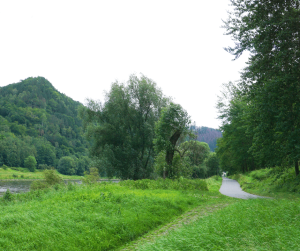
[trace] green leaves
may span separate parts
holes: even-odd
[[[123,179],[137,179],[149,177],[153,170],[154,151],[153,148],[154,126],[160,115],[162,108],[168,103],[168,99],[164,97],[161,91],[152,80],[144,76],[139,77],[132,75],[127,83],[120,83],[116,82],[112,84],[111,89],[106,95],[106,101],[103,103],[93,101],[89,101],[87,109],[81,113],[84,119],[87,130],[87,137],[93,140],[93,146],[91,150],[91,154],[98,159],[98,168],[109,176],[117,176]]]
[[[299,112],[300,108],[300,45],[299,41],[300,15],[299,1],[286,1],[274,0],[270,1],[240,0],[231,0],[234,10],[229,15],[228,20],[224,22],[227,35],[231,35],[236,45],[226,49],[237,58],[246,50],[251,52],[248,62],[248,66],[243,71],[239,85],[240,95],[244,99],[245,106],[241,108],[245,116],[237,116],[232,113],[236,110],[232,105],[229,109],[229,113],[221,112],[223,117],[229,119],[230,124],[226,122],[222,127],[225,131],[222,144],[230,141],[230,135],[237,135],[233,130],[244,130],[245,134],[250,136],[249,141],[240,148],[252,155],[261,166],[267,165],[272,166],[290,162],[298,163],[300,155],[299,144],[300,138],[298,129],[300,124]],[[234,123],[231,117],[244,122],[243,126]],[[230,142],[233,149],[232,153],[237,153],[239,149],[232,146],[235,141]],[[230,102],[235,102],[237,98],[233,97]]]

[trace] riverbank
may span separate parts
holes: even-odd
[[[0,221],[1,234],[0,239],[0,249],[7,250],[114,250],[146,233],[170,222],[180,215],[201,205],[211,205],[222,202],[226,203],[235,201],[231,198],[220,195],[215,190],[207,191],[205,182],[199,181],[199,187],[196,181],[182,180],[184,181],[172,181],[163,184],[180,187],[181,182],[187,188],[182,190],[168,189],[168,185],[161,189],[134,189],[131,182],[121,182],[116,184],[108,183],[98,183],[87,185],[66,184],[56,185],[51,188],[3,197],[0,202],[0,208],[1,212]],[[208,182],[208,188],[219,186],[221,179]],[[204,188],[202,190],[192,188],[192,186]],[[148,182],[144,184],[138,183],[143,188]]]
[[[15,167],[7,167],[4,169],[5,168],[0,168],[0,180],[20,180],[24,179],[29,180],[35,180],[44,179],[43,170],[36,169],[35,172],[30,172],[27,168]],[[78,180],[82,179],[82,176],[73,176],[65,175],[61,174],[56,171],[55,171],[61,178],[66,180],[71,179],[78,179]]]

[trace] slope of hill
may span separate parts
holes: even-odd
[[[42,77],[28,78],[18,83],[13,84],[0,88],[0,167],[4,164],[8,166],[24,166],[24,159],[29,156],[35,156],[38,165],[42,164],[57,167],[59,159],[64,156],[70,156],[77,162],[86,156],[88,144],[83,135],[82,126],[82,122],[78,115],[78,109],[84,105],[73,100],[55,89],[49,81]],[[74,172],[80,175],[84,171],[74,167]]]
[[[218,138],[222,137],[222,134],[219,130],[207,127],[202,127],[192,126],[191,128],[195,133],[197,136],[197,140],[202,142],[206,142],[209,146],[211,151],[215,152],[214,151],[216,147],[217,141]]]

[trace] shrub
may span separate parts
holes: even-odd
[[[49,187],[49,183],[48,185],[46,182],[38,180],[39,181],[33,181],[30,186],[30,189],[33,190],[37,190],[44,189]]]
[[[134,181],[132,180],[121,181],[119,185],[124,186],[137,189],[162,189],[183,190],[194,190],[207,191],[208,189],[207,184],[205,180],[197,179],[187,179],[180,177],[182,178],[176,179],[178,180],[165,179],[151,180],[147,179],[139,180]]]
[[[98,169],[94,167],[92,167],[89,169],[89,173],[85,172],[85,176],[82,181],[82,182],[86,184],[95,183],[99,180],[100,176],[99,175]]]
[[[27,168],[32,172],[34,172],[36,168],[36,164],[37,164],[36,160],[34,156],[27,156],[29,157],[25,158],[24,163],[25,168]]]
[[[58,176],[55,172],[55,170],[51,169],[53,170],[44,170],[44,172],[43,172],[45,180],[43,181],[35,181],[31,183],[30,188],[32,190],[38,190],[48,188],[48,187],[58,185],[63,183],[63,182],[62,178]]]
[[[44,173],[45,181],[46,183],[50,185],[59,184],[63,182],[62,178],[57,174],[56,175],[55,170],[51,169],[53,170],[44,170],[43,175]]]
[[[3,199],[6,201],[12,201],[13,199],[13,195],[8,188],[3,196]]]
[[[38,166],[38,170],[39,169],[43,170],[50,169],[52,168],[46,164],[39,164]]]
[[[2,168],[5,170],[7,170],[8,167],[7,166],[3,164]]]

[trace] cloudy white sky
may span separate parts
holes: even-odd
[[[220,28],[222,24],[222,19],[226,19],[229,8],[229,0],[202,1],[198,0],[105,0],[91,1],[61,0],[11,1],[0,1],[0,87],[31,77],[42,76],[49,80],[57,90],[78,101],[85,103],[85,99],[89,98],[103,101],[105,91],[109,91],[111,83],[115,81],[124,82],[128,80],[129,75],[141,73],[155,81],[167,96],[171,96],[186,109],[198,126],[219,127],[220,123],[217,119],[216,101],[223,82],[239,80],[239,71],[245,66],[246,56],[242,57],[236,61],[232,61],[233,57],[222,49],[232,43],[231,38],[223,35],[224,29]]]

